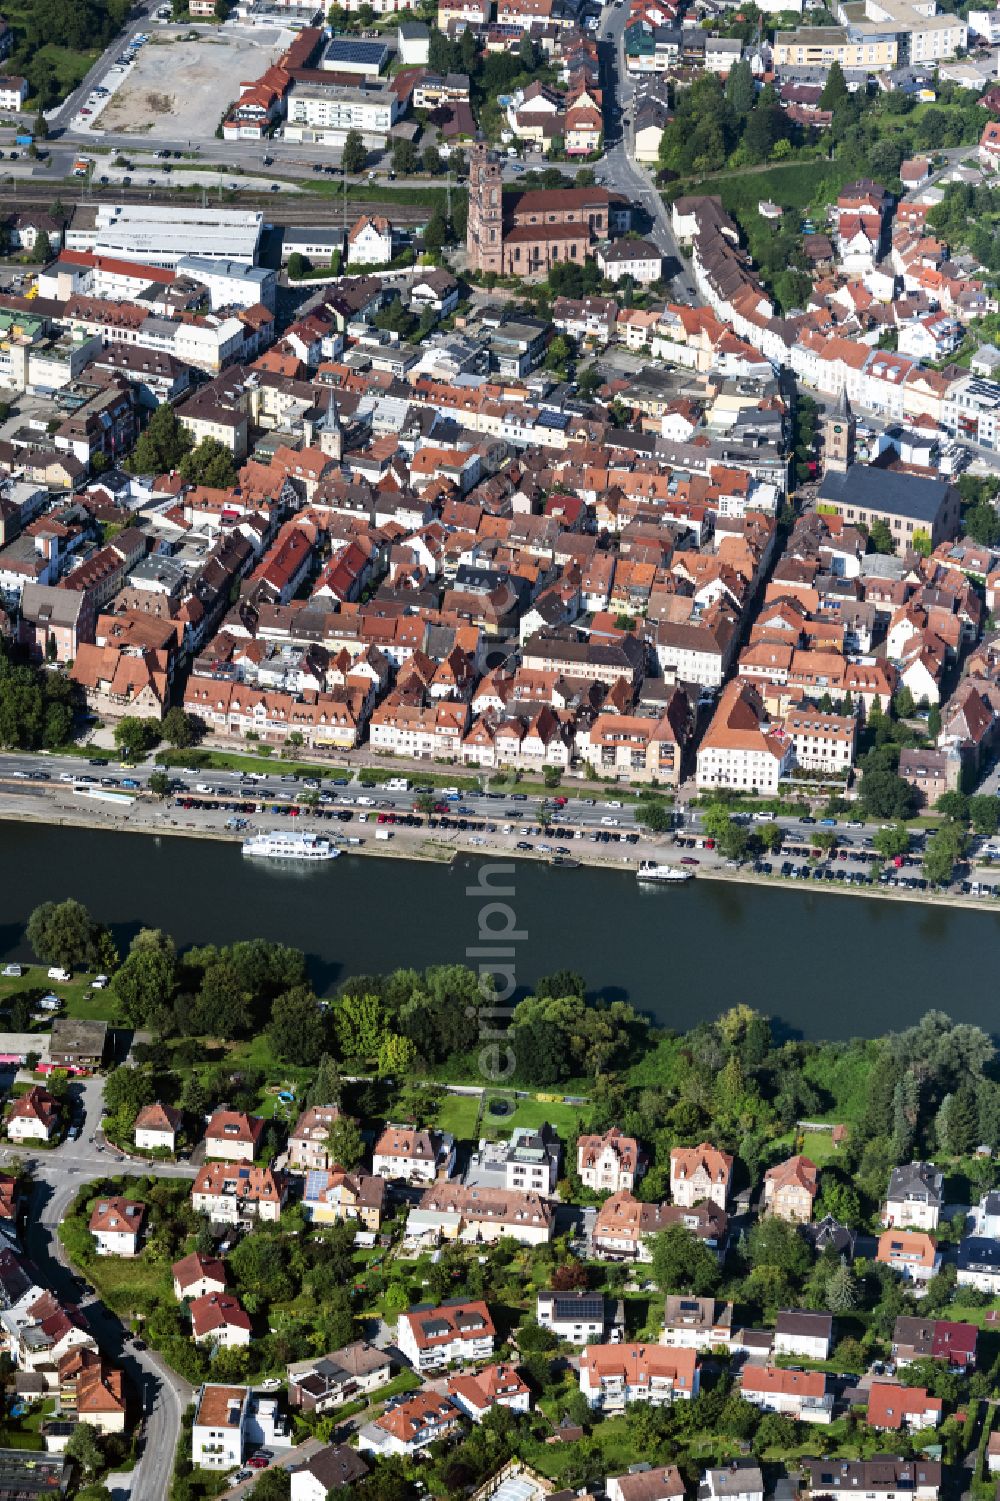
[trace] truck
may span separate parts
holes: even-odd
[[[92,166],[91,160],[83,157],[78,157],[73,164],[72,172],[74,177],[81,178],[86,177]]]

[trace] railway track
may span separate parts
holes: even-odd
[[[342,225],[345,221],[344,199],[336,196],[256,193],[252,192],[226,193],[220,203],[217,193],[207,190],[206,207],[239,208],[263,213],[267,223],[293,226],[306,225]],[[170,206],[177,204],[178,194],[150,188],[116,186],[86,193],[67,184],[54,184],[42,191],[32,185],[0,183],[0,204],[24,211],[39,209],[48,212],[57,199],[66,207],[103,201]],[[364,213],[385,213],[401,224],[425,223],[432,211],[429,205],[402,203],[390,196],[383,199],[374,196],[369,199],[349,198],[346,204],[346,222],[348,226]],[[187,195],[180,202],[191,203],[191,197]]]

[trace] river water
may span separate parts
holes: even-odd
[[[641,890],[631,875],[596,868],[562,869],[516,860],[507,901],[526,936],[513,944],[516,982],[525,991],[538,976],[566,967],[581,972],[592,993],[627,999],[662,1023],[682,1030],[741,1001],[773,1016],[788,1034],[814,1038],[871,1035],[908,1025],[933,1005],[999,1033],[1000,914],[702,879],[675,887]],[[464,857],[451,866],[346,855],[331,863],[295,869],[242,858],[238,844],[2,822],[0,826],[0,958],[31,958],[22,935],[29,913],[41,901],[74,896],[111,927],[123,949],[140,926],[161,927],[182,946],[263,936],[304,950],[318,993],[329,993],[347,975],[441,962],[475,963],[483,896],[466,892],[477,885],[481,860]]]

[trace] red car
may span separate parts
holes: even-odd
[[[250,1468],[257,1469],[263,1469],[268,1467],[269,1461],[265,1458],[259,1455],[254,1455],[247,1460],[247,1464]]]

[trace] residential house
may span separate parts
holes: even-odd
[[[206,1384],[198,1392],[192,1432],[192,1461],[197,1467],[217,1471],[239,1469],[244,1456],[246,1431],[248,1424],[250,1391],[246,1388]]]
[[[1000,1291],[1000,1242],[973,1236],[964,1238],[959,1245],[957,1255],[957,1281],[960,1286],[970,1286],[995,1297]]]
[[[833,1320],[830,1314],[798,1310],[783,1310],[778,1313],[775,1328],[774,1350],[776,1354],[798,1356],[815,1360],[824,1360],[828,1358],[832,1344]]]
[[[358,1452],[386,1456],[412,1457],[432,1443],[452,1436],[461,1423],[461,1413],[451,1399],[428,1391],[420,1391],[390,1405],[380,1418],[362,1428],[358,1434]]]
[[[98,1198],[91,1215],[88,1228],[95,1239],[97,1254],[132,1257],[137,1254],[140,1235],[145,1217],[145,1205],[119,1196]]]
[[[71,1073],[82,1073],[98,1069],[103,1062],[107,1044],[108,1023],[102,1021],[64,1017],[57,1017],[52,1024],[49,1047],[49,1061],[53,1066],[66,1069]]]
[[[677,1467],[672,1465],[651,1467],[646,1463],[639,1463],[624,1475],[608,1477],[606,1483],[607,1501],[684,1501],[685,1489],[683,1480]]]
[[[470,1302],[457,1300],[435,1307],[422,1308],[400,1315],[397,1328],[397,1347],[419,1373],[452,1364],[487,1360],[494,1354],[495,1328],[486,1304],[482,1301]]]
[[[446,1394],[461,1411],[475,1422],[481,1422],[494,1407],[501,1406],[518,1413],[525,1413],[531,1410],[532,1398],[529,1388],[514,1366],[507,1364],[494,1364],[476,1373],[461,1373],[448,1379],[445,1389]]]
[[[338,1165],[330,1169],[311,1169],[307,1172],[302,1202],[304,1210],[310,1221],[321,1224],[337,1223],[346,1220],[356,1221],[368,1232],[377,1233],[381,1226],[387,1191],[387,1181],[378,1175],[356,1172],[349,1173]]]
[[[266,1124],[263,1118],[250,1116],[242,1112],[220,1109],[215,1111],[205,1129],[204,1140],[206,1158],[234,1162],[251,1162],[258,1155]]]
[[[942,1468],[940,1462],[921,1457],[912,1460],[887,1455],[868,1460],[844,1460],[825,1458],[805,1458],[800,1463],[803,1492],[814,1497],[832,1496],[838,1493],[850,1494],[860,1501],[923,1501],[938,1501],[941,1486]]]
[[[295,1126],[288,1138],[287,1155],[289,1169],[301,1171],[330,1169],[333,1163],[327,1144],[330,1128],[342,1116],[339,1107],[335,1105],[312,1106],[300,1114]]]
[[[806,1156],[796,1155],[769,1169],[764,1176],[764,1202],[766,1212],[792,1223],[807,1223],[812,1219],[814,1202],[818,1193],[818,1171],[815,1164]]]
[[[712,1297],[696,1297],[692,1295],[668,1295],[665,1300],[664,1325],[660,1338],[662,1344],[673,1348],[710,1349],[729,1348],[732,1339],[733,1304],[720,1302]]]
[[[694,1350],[668,1348],[661,1345],[631,1344],[609,1344],[586,1347],[579,1359],[579,1387],[591,1407],[606,1412],[619,1412],[635,1401],[656,1406],[669,1404],[678,1399],[687,1400],[698,1394],[700,1374]]]
[[[886,1200],[882,1214],[882,1223],[888,1227],[909,1228],[932,1230],[937,1227],[943,1202],[943,1173],[930,1163],[915,1162],[892,1169]]]
[[[873,1381],[869,1389],[866,1419],[869,1426],[881,1431],[899,1431],[904,1428],[914,1430],[937,1427],[942,1418],[943,1404],[941,1399],[930,1396],[925,1388],[905,1386],[895,1382]]]
[[[278,1220],[287,1194],[286,1180],[281,1172],[251,1164],[208,1162],[200,1169],[192,1188],[192,1203],[195,1210],[208,1214],[213,1222],[234,1224],[255,1218],[273,1222]]]
[[[212,1291],[192,1300],[190,1307],[192,1334],[195,1344],[210,1344],[219,1348],[249,1347],[251,1339],[251,1321],[236,1296],[223,1292]]]
[[[904,1281],[915,1283],[915,1290],[919,1292],[939,1268],[941,1259],[931,1236],[922,1231],[888,1230],[879,1237],[876,1260],[891,1267],[899,1273]],[[960,1245],[958,1281],[962,1282],[962,1249]],[[1000,1268],[1000,1245],[998,1243],[996,1263]],[[991,1242],[983,1242],[987,1247],[996,1244]]]
[[[291,1469],[290,1501],[327,1501],[328,1496],[345,1487],[355,1487],[369,1474],[369,1468],[354,1449],[346,1444],[327,1445],[312,1455],[302,1464]]]
[[[940,1320],[929,1320],[904,1315],[896,1319],[892,1339],[892,1357],[897,1369],[919,1360],[930,1359],[942,1361],[951,1370],[966,1372],[975,1369],[978,1334],[978,1328],[973,1324]]]
[[[546,1243],[553,1237],[554,1209],[549,1200],[535,1193],[497,1188],[444,1183],[426,1189],[415,1208],[408,1215],[406,1229],[407,1238],[418,1242],[435,1243],[440,1240],[454,1239],[467,1243],[491,1243],[507,1236],[526,1246]]]
[[[645,1167],[638,1141],[634,1138],[626,1136],[615,1126],[600,1136],[581,1134],[577,1141],[577,1173],[585,1187],[595,1192],[617,1193],[622,1190],[635,1189]]]
[[[136,1118],[134,1129],[134,1138],[136,1148],[150,1150],[165,1150],[171,1153],[175,1152],[177,1136],[183,1122],[183,1113],[172,1106],[159,1102],[141,1108]]]
[[[43,1087],[36,1085],[14,1100],[7,1115],[6,1126],[8,1137],[18,1143],[34,1140],[50,1141],[57,1134],[59,1123],[59,1106],[54,1097]]]
[[[307,1412],[327,1412],[358,1396],[367,1396],[388,1384],[392,1376],[392,1360],[386,1352],[364,1341],[358,1341],[329,1354],[293,1363],[286,1368],[289,1405]]]
[[[607,1198],[598,1211],[593,1232],[593,1247],[602,1256],[650,1262],[651,1254],[646,1243],[647,1237],[676,1224],[681,1224],[718,1255],[722,1255],[728,1236],[728,1215],[707,1198],[689,1209],[677,1204],[660,1204],[640,1202],[627,1190]]]
[[[198,1298],[212,1292],[224,1292],[226,1288],[226,1277],[224,1263],[219,1259],[194,1252],[173,1263],[172,1270],[174,1296],[179,1300]]]
[[[753,1461],[734,1460],[726,1467],[706,1471],[699,1489],[699,1501],[764,1501],[764,1483],[762,1471]]]
[[[674,1148],[670,1157],[670,1190],[674,1203],[683,1207],[691,1207],[707,1199],[722,1210],[726,1209],[732,1182],[733,1160],[731,1155],[720,1152],[709,1144],[704,1142],[694,1148]]]
[[[440,1175],[447,1179],[455,1169],[455,1143],[450,1134],[418,1129],[412,1126],[387,1125],[376,1142],[373,1154],[373,1172],[391,1181],[404,1181],[414,1184],[434,1182]]]
[[[832,1393],[827,1393],[827,1379],[823,1372],[787,1369],[772,1365],[748,1361],[743,1368],[741,1378],[741,1391],[744,1399],[766,1412],[771,1412],[792,1418],[794,1421],[827,1424],[832,1421],[834,1399]]]
[[[623,1319],[623,1306],[599,1293],[587,1291],[556,1291],[549,1290],[539,1292],[536,1297],[536,1320],[540,1326],[551,1330],[562,1342],[579,1345],[604,1342],[609,1333],[617,1329],[620,1335]]]

